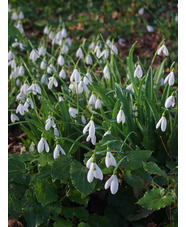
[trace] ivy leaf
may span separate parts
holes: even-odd
[[[11,193],[9,193],[8,198],[8,211],[9,215],[10,215],[16,219],[20,216],[21,212],[22,205],[21,200],[16,197],[15,194]]]
[[[161,188],[154,188],[151,190],[146,192],[142,198],[138,200],[137,204],[141,205],[143,207],[149,210],[158,210],[167,206],[173,203],[174,201],[174,194],[170,192],[168,192],[166,193],[165,189],[160,187]]]
[[[152,153],[152,151],[148,150],[134,150],[132,151],[128,154],[126,159],[123,161],[123,165],[121,165],[127,168],[128,169],[132,169],[130,170],[140,168],[142,166],[142,162],[143,162],[147,161],[150,157]]]
[[[36,195],[37,200],[43,205],[41,206],[46,206],[48,204],[53,202],[57,200],[58,196],[57,195],[57,191],[55,187],[54,188],[54,184],[52,184],[48,181],[44,179],[36,183],[35,193]]]
[[[90,183],[87,181],[87,177],[88,169],[82,165],[82,164],[75,160],[74,160],[71,165],[70,170],[70,176],[72,183],[77,190],[85,196],[92,192],[95,186],[95,182]]]
[[[76,217],[80,219],[80,220],[84,220],[84,221],[88,220],[89,213],[88,212],[86,209],[87,208],[81,207],[63,207],[61,214],[65,216],[65,218],[69,218],[73,219],[71,218]]]
[[[160,176],[162,175],[162,176],[166,177],[166,173],[161,169],[160,168],[156,163],[152,162],[144,163],[143,161],[143,168],[148,172],[152,174],[156,174]]]
[[[61,180],[64,183],[68,183],[70,176],[69,170],[70,172],[70,166],[72,158],[71,156],[64,156],[64,155],[59,158],[59,159],[54,161],[52,167],[52,177],[54,180],[57,179]]]

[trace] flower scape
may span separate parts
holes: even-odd
[[[171,46],[166,45],[166,39],[161,40],[148,63],[135,53],[138,42],[134,42],[125,58],[120,56],[120,45],[124,45],[125,40],[120,38],[118,43],[112,36],[105,37],[100,33],[92,37],[78,41],[72,38],[74,32],[68,28],[68,23],[60,18],[55,24],[46,23],[42,28],[41,36],[34,40],[28,37],[24,30],[23,21],[27,18],[26,13],[19,8],[12,8],[9,4],[10,34],[14,33],[9,40],[8,60],[9,78],[9,129],[19,127],[26,134],[26,138],[21,138],[26,150],[19,155],[9,154],[9,215],[27,226],[130,226],[146,226],[149,216],[157,224],[162,223],[169,224],[176,223],[177,207],[177,139],[178,117],[177,63],[173,60]],[[156,28],[146,23],[145,32],[153,33]],[[144,16],[145,8],[138,9],[139,18]],[[154,63],[159,59],[158,65]],[[171,212],[171,216],[166,214]]]

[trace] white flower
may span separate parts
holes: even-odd
[[[25,49],[25,44],[23,43],[19,43],[20,49],[23,50]]]
[[[99,46],[96,46],[94,50],[94,51],[96,54],[97,58],[100,58],[101,56],[101,51]]]
[[[112,45],[112,42],[108,39],[106,42],[106,43],[111,49]]]
[[[30,86],[28,84],[24,83],[20,89],[20,93],[24,93],[26,95],[28,90]]]
[[[58,144],[57,144],[53,152],[53,155],[54,159],[58,158],[58,157],[60,153],[61,150],[61,154],[66,155],[66,154],[62,147]]]
[[[16,100],[21,100],[22,104],[25,100],[26,94],[25,94],[21,92],[16,96]]]
[[[170,55],[169,54],[169,52],[166,46],[164,45],[162,45],[158,50],[157,54],[160,55],[161,53],[165,55],[166,56]]]
[[[96,143],[95,128],[94,121],[92,120],[90,120],[86,126],[85,126],[83,130],[83,134],[85,134],[89,129],[89,134],[86,140],[87,142],[91,139],[92,144],[95,145]]]
[[[19,119],[17,115],[13,113],[12,113],[10,117],[11,118],[11,122],[15,123],[13,122],[18,121],[19,121]]]
[[[172,70],[166,77],[164,81],[164,85],[165,84],[167,83],[168,80],[169,87],[170,86],[174,85],[175,80],[174,73]]]
[[[128,85],[127,85],[126,89],[131,91],[134,92],[133,86],[132,83]]]
[[[87,85],[92,83],[92,78],[90,73],[88,71],[83,79],[83,82]]]
[[[82,124],[86,124],[86,118],[83,116],[81,116],[81,120]]]
[[[165,108],[169,108],[170,106],[174,107],[175,103],[175,97],[171,95],[172,96],[169,96],[166,100],[165,104]]]
[[[31,98],[27,98],[25,104],[24,102],[24,106],[28,109],[29,105],[33,110],[34,106],[33,102]]]
[[[39,56],[37,51],[36,51],[34,48],[31,52],[29,57],[31,61],[32,60],[34,63],[38,58]]]
[[[51,39],[52,40],[54,36],[54,32],[52,30],[49,34],[49,39]]]
[[[140,8],[138,12],[139,15],[143,15],[144,13],[144,8]]]
[[[115,44],[112,44],[111,49],[112,49],[111,54],[113,55],[114,54],[118,55],[118,50]]]
[[[54,73],[55,71],[56,73],[56,69],[54,65],[52,64],[50,64],[47,69],[47,73],[50,74]]]
[[[117,123],[123,122],[121,123],[124,124],[125,120],[125,118],[124,111],[120,109],[117,116]]]
[[[16,12],[14,12],[11,17],[12,20],[17,20],[18,18],[18,16]]]
[[[94,178],[102,180],[103,178],[103,174],[101,170],[96,163],[92,163],[88,172],[87,177],[88,182],[90,183],[92,182]]]
[[[49,146],[45,138],[43,137],[42,137],[39,142],[37,148],[39,153],[43,152],[44,148],[48,154],[49,150]]]
[[[138,65],[135,70],[134,73],[134,77],[142,78],[141,77],[143,76],[143,72],[140,65]]]
[[[109,56],[109,49],[106,49],[102,51],[101,56],[105,56],[104,57],[106,60]]]
[[[50,116],[48,116],[48,119],[46,121],[45,130],[48,131],[51,127],[55,127],[54,119]]]
[[[15,41],[12,45],[12,47],[16,47],[19,46],[19,41],[18,43],[16,38]]]
[[[16,85],[19,86],[20,84],[20,80],[18,78],[16,81]]]
[[[107,135],[111,134],[111,132],[112,131],[108,130],[104,133],[103,137]]]
[[[74,69],[72,73],[70,78],[70,82],[76,81],[75,82],[75,83],[79,83],[81,81],[81,77],[80,74],[77,69]]]
[[[66,38],[65,41],[66,44],[67,42],[68,46],[70,46],[72,45],[72,42],[70,38]]]
[[[14,69],[16,68],[16,63],[14,59],[8,63],[10,63],[11,64],[11,68]]]
[[[111,192],[112,194],[116,194],[118,190],[119,183],[116,175],[112,175],[106,182],[104,188],[107,189],[110,187]]]
[[[67,32],[65,28],[63,28],[61,32],[62,36],[62,38],[66,38],[67,36]]]
[[[43,60],[42,61],[40,65],[40,67],[42,70],[46,69],[46,60],[45,59]]]
[[[43,74],[41,78],[41,84],[48,84],[48,79],[46,75],[47,74]]]
[[[84,90],[88,95],[89,91],[87,85],[82,81],[80,81],[80,83],[78,85],[76,93],[81,94],[83,91]]]
[[[112,164],[112,166],[116,166],[116,161],[114,157],[111,152],[107,151],[109,152],[106,153],[105,164],[108,169]]]
[[[74,92],[76,88],[75,83],[71,82],[73,83],[70,83],[69,88],[70,91]]]
[[[96,101],[97,99],[95,94],[92,94],[89,99],[88,104],[91,105],[95,106]]]
[[[95,109],[98,109],[102,107],[102,103],[104,103],[99,99],[97,99],[95,103]]]
[[[78,115],[78,110],[72,107],[69,108],[69,113],[71,117],[76,118],[77,113]]]
[[[64,100],[62,96],[61,96],[58,97],[59,102],[65,101]]]
[[[58,83],[55,77],[53,76],[49,78],[48,88],[51,89],[52,89],[53,85],[56,87],[58,86]]]
[[[62,39],[62,32],[60,31],[58,31],[56,35],[56,39],[58,40]]]
[[[64,57],[61,55],[60,54],[57,60],[57,64],[61,66],[63,66],[65,62]]]
[[[8,54],[8,61],[9,61],[14,58],[15,58],[15,54],[11,51],[9,51]]]
[[[33,93],[35,96],[37,93],[41,94],[41,89],[38,84],[33,84],[29,87],[28,91]]]
[[[84,56],[83,52],[81,48],[77,48],[79,49],[76,51],[76,57],[82,59]]]
[[[93,158],[91,156],[86,163],[86,167],[89,169],[90,169],[92,162]]]
[[[153,32],[154,30],[154,29],[151,25],[147,25],[146,27],[148,32]]]
[[[93,41],[89,46],[88,48],[92,50],[94,50],[95,46],[95,43]]]
[[[88,65],[92,65],[93,63],[93,62],[92,58],[90,54],[88,54],[85,59],[86,64]]]
[[[19,104],[17,107],[16,112],[17,115],[18,111],[23,117],[25,110],[27,113],[28,110],[23,104]]]
[[[23,76],[25,71],[23,66],[20,66],[19,69],[18,74],[19,76]]]
[[[65,45],[63,45],[61,50],[62,54],[67,54],[69,49],[67,45],[63,44]]]
[[[19,13],[19,19],[24,19],[24,15],[22,11]]]
[[[59,77],[63,79],[67,78],[66,77],[66,73],[64,69],[62,69],[59,74]]]
[[[46,54],[46,48],[42,46],[38,48],[38,52],[40,56],[45,56]]]
[[[50,33],[49,32],[49,30],[48,26],[45,26],[43,33],[46,34]]]
[[[110,79],[110,74],[108,65],[106,65],[103,70],[104,78],[109,79]]]
[[[160,126],[161,124],[161,130],[164,132],[166,130],[167,122],[166,118],[163,116],[162,116],[156,125],[156,129],[158,129]]]

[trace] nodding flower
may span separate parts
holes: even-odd
[[[172,95],[168,97],[165,102],[165,108],[169,108],[170,106],[174,107],[175,105],[175,97]]]
[[[88,172],[87,176],[87,180],[90,184],[92,182],[94,178],[102,180],[103,179],[103,175],[102,171],[99,167],[95,162],[91,162],[89,171]]]
[[[164,83],[165,85],[168,81],[169,86],[175,85],[174,84],[175,80],[174,73],[172,70],[166,77],[164,81]]]
[[[134,77],[142,78],[141,77],[143,76],[143,72],[140,65],[138,65],[135,70],[134,73]]]
[[[166,46],[165,45],[164,43],[158,50],[157,54],[160,55],[161,53],[165,55],[165,56],[169,56],[169,52]]]
[[[85,57],[84,56],[83,52],[81,48],[78,48],[77,52],[76,50],[76,57],[81,59]]]
[[[117,116],[117,123],[123,122],[122,123],[123,125],[125,122],[125,115],[123,110],[121,109],[120,109]]]
[[[107,189],[110,187],[110,190],[112,194],[116,194],[118,190],[119,184],[118,180],[116,175],[112,175],[106,182],[104,188]]]
[[[57,144],[53,152],[53,157],[54,159],[58,158],[58,157],[60,154],[61,151],[61,154],[66,155],[66,154],[62,147],[58,144]]]
[[[49,146],[45,138],[43,137],[42,136],[38,144],[37,148],[39,153],[42,153],[44,149],[45,149],[48,154],[49,150]]]
[[[162,116],[156,125],[156,129],[158,129],[160,126],[161,124],[161,130],[163,133],[166,129],[167,123],[167,121],[164,115],[162,115]]]

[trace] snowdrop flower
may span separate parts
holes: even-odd
[[[67,45],[64,44],[62,47],[61,52],[63,54],[67,54],[69,49]]]
[[[47,73],[50,74],[54,73],[55,71],[56,73],[56,69],[54,65],[52,64],[50,64],[47,69]]]
[[[17,25],[15,27],[19,30],[22,35],[24,31],[21,21],[18,21]]]
[[[89,141],[91,139],[92,144],[95,145],[96,143],[95,128],[94,121],[92,119],[91,117],[91,119],[88,123],[84,128],[83,130],[83,134],[85,134],[89,129],[89,134],[86,140],[87,141]]]
[[[48,26],[45,26],[43,33],[46,34],[50,33],[49,32],[49,30]]]
[[[99,99],[97,99],[95,103],[95,109],[98,109],[102,107],[103,102]]]
[[[88,65],[92,65],[93,63],[93,62],[92,58],[90,54],[88,54],[85,59],[86,64]]]
[[[49,146],[45,138],[43,137],[42,137],[39,142],[37,148],[39,153],[42,153],[44,149],[45,149],[48,154],[49,150]]]
[[[121,109],[120,109],[117,116],[117,123],[123,122],[121,123],[124,124],[125,120],[125,118],[124,111]]]
[[[15,41],[12,45],[12,47],[16,47],[19,46],[19,43],[16,38]]]
[[[45,130],[48,131],[51,127],[55,127],[54,119],[50,116],[48,116],[48,119],[46,121]]]
[[[46,54],[46,48],[42,46],[38,48],[38,52],[40,56],[45,56]]]
[[[63,28],[61,32],[62,36],[62,38],[66,38],[67,36],[67,32],[65,28]]]
[[[108,39],[106,42],[106,43],[111,49],[112,45],[112,42]]]
[[[82,81],[80,81],[80,83],[78,85],[76,93],[81,94],[83,91],[84,90],[88,95],[89,91],[87,85]]]
[[[104,50],[103,50],[101,54],[102,57],[103,55],[106,60],[109,56],[109,49],[108,48]]]
[[[18,78],[16,81],[16,85],[19,86],[20,84],[20,80]]]
[[[27,112],[28,110],[23,104],[19,104],[17,107],[16,112],[16,114],[19,113],[23,116],[25,111]]]
[[[26,96],[27,95],[21,92],[16,96],[16,100],[21,100],[22,104],[25,100]]]
[[[35,96],[37,93],[41,94],[41,89],[38,84],[33,84],[29,87],[28,91],[33,93]]]
[[[19,43],[20,49],[23,50],[25,49],[25,44],[23,43]]]
[[[140,8],[142,9],[139,9],[138,13],[139,15],[143,15],[144,13],[144,8]]]
[[[45,59],[43,60],[42,61],[40,65],[40,67],[42,70],[46,69],[46,60]]]
[[[156,125],[156,129],[158,129],[160,126],[161,124],[161,131],[164,132],[166,130],[167,122],[166,118],[165,118],[163,114],[162,116]]]
[[[110,79],[110,74],[108,65],[106,65],[103,70],[104,78],[106,79]]]
[[[103,137],[107,135],[111,134],[111,132],[112,131],[108,130],[104,133]]]
[[[88,172],[87,177],[88,182],[90,183],[92,182],[94,178],[102,180],[103,178],[103,174],[101,170],[96,163],[92,163]]]
[[[112,194],[116,194],[118,190],[119,183],[116,175],[112,175],[106,182],[104,188],[107,189],[110,187],[110,190]]]
[[[47,74],[43,74],[41,78],[41,84],[48,84],[48,79],[46,75]]]
[[[83,79],[83,82],[87,85],[92,83],[92,78],[90,73],[88,71]]]
[[[112,164],[112,166],[116,166],[116,161],[114,157],[111,152],[107,151],[109,152],[106,153],[105,164],[108,169]]]
[[[38,58],[39,56],[37,51],[36,51],[34,48],[31,52],[29,57],[31,61],[32,60],[34,63]]]
[[[17,20],[18,18],[18,16],[16,12],[14,12],[11,17],[12,20]]]
[[[58,39],[58,40],[62,39],[62,32],[60,31],[58,31],[56,35],[56,39]]]
[[[28,84],[24,83],[20,89],[20,93],[24,93],[26,95],[28,90],[30,86]]]
[[[100,58],[101,56],[101,51],[99,46],[96,46],[94,50],[94,51],[96,54],[97,58]]]
[[[71,82],[73,83],[70,83],[69,88],[70,91],[74,92],[76,88],[75,83]]]
[[[89,169],[90,169],[93,159],[93,157],[90,157],[86,163],[86,167]]]
[[[72,107],[69,108],[69,113],[71,117],[76,118],[77,113],[78,115],[78,110]]]
[[[56,87],[58,86],[58,83],[55,77],[53,76],[49,78],[48,88],[51,89],[52,89],[53,85]]]
[[[88,48],[92,50],[96,49],[95,48],[95,43],[93,41],[89,46]]]
[[[166,99],[165,106],[165,108],[169,108],[170,106],[174,107],[175,105],[175,97],[172,95],[170,96]]]
[[[66,77],[66,73],[64,69],[62,69],[59,74],[59,77],[63,79],[67,78]]]
[[[111,49],[112,49],[111,54],[114,55],[114,54],[118,55],[118,50],[115,44],[112,44]]]
[[[86,124],[86,118],[83,116],[81,116],[81,120],[82,124]]]
[[[164,83],[165,85],[168,81],[169,86],[175,85],[174,84],[175,80],[174,73],[173,71],[169,73],[166,77],[164,81]]]
[[[146,27],[148,32],[153,32],[154,30],[154,29],[151,25],[147,25]]]
[[[31,98],[27,98],[25,103],[24,104],[24,105],[28,110],[29,106],[30,106],[33,110],[34,106],[33,102]]]
[[[54,129],[54,135],[57,137],[59,137],[59,132],[55,124]]]
[[[88,104],[94,106],[95,106],[95,104],[97,99],[95,94],[92,94],[89,99]]]
[[[59,96],[58,99],[59,103],[60,102],[64,101],[63,97],[61,96]]]
[[[83,52],[81,48],[78,48],[77,52],[76,50],[76,57],[81,59],[85,57],[84,56]]]
[[[57,144],[53,152],[53,155],[54,159],[58,158],[58,157],[60,154],[61,151],[61,154],[66,155],[66,154],[62,147],[58,144]]]
[[[22,11],[19,13],[19,19],[24,19],[24,15]]]
[[[76,81],[75,82],[75,83],[79,83],[81,81],[81,77],[80,74],[77,69],[74,69],[72,73],[70,78],[70,82]]]
[[[70,46],[72,45],[72,42],[70,38],[66,38],[68,39],[65,39],[65,43],[69,44],[67,45]]]
[[[10,64],[12,69],[15,69],[16,67],[16,61],[14,59],[9,62]]]
[[[138,65],[135,70],[134,73],[134,77],[142,78],[141,77],[143,76],[143,72],[140,65]]]
[[[163,44],[158,50],[157,54],[160,55],[161,53],[165,55],[165,56],[169,56],[169,52],[166,46]]]
[[[49,39],[52,40],[54,36],[54,32],[52,30],[49,34]]]
[[[57,64],[61,66],[63,66],[65,62],[64,57],[61,55],[60,54],[57,60]]]
[[[25,71],[23,66],[20,66],[19,69],[18,75],[21,76],[23,76]]]
[[[15,58],[15,54],[11,51],[9,51],[8,54],[8,61],[10,61],[10,60]]]
[[[127,84],[126,90],[130,90],[130,91],[134,92],[133,86],[132,83],[128,85]]]
[[[11,122],[15,123],[13,122],[18,121],[19,121],[19,119],[17,115],[13,113],[12,113],[10,117],[11,118]]]

